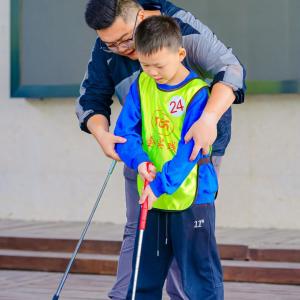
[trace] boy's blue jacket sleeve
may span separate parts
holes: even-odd
[[[174,193],[179,187],[194,167],[200,158],[204,157],[200,152],[194,161],[189,160],[194,145],[194,141],[192,140],[185,145],[184,137],[193,124],[199,119],[206,105],[208,97],[208,92],[207,88],[202,88],[194,98],[187,108],[186,115],[182,129],[181,138],[178,144],[177,152],[173,158],[173,159],[165,163],[163,167],[161,172],[158,172],[153,182],[149,183],[151,188],[156,197],[158,197],[165,193],[170,194]]]
[[[173,159],[165,163],[161,172],[158,172],[154,181],[149,184],[152,190],[157,197],[165,193],[170,194],[174,193],[179,187],[201,157],[203,157],[200,152],[194,161],[188,161],[194,145],[194,141],[192,139],[189,143],[185,144],[184,137],[190,128],[200,117],[206,105],[208,97],[208,88],[203,88],[194,98],[188,107],[181,134],[181,138],[178,144],[177,152]],[[141,126],[141,119],[140,102],[137,87],[137,80],[131,87],[124,106],[116,124],[115,135],[121,136],[127,139],[126,143],[116,145],[116,150],[120,157],[125,163],[129,167],[137,170],[139,163],[150,161],[149,157],[142,147]]]
[[[123,144],[116,144],[115,149],[120,157],[128,167],[137,170],[139,164],[143,162],[150,161],[147,153],[143,150],[142,146],[141,125],[141,118],[140,103],[137,86],[137,80],[132,85],[126,99],[125,103],[117,121],[115,129],[114,134],[118,136],[121,136],[127,139],[127,142]]]

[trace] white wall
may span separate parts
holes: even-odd
[[[224,161],[221,177],[221,191],[218,203],[218,224],[223,226],[250,227],[300,228],[300,151],[300,95],[274,95],[247,96],[247,103],[240,106],[234,106],[233,138]]]
[[[0,29],[1,33],[0,52],[0,188],[0,218],[47,220],[85,220],[90,212],[111,162],[104,157],[92,136],[82,133],[79,129],[74,110],[75,99],[51,99],[43,101],[37,100],[13,99],[9,98],[9,0],[0,1]],[[104,196],[101,208],[97,211],[96,220],[118,222],[124,222],[125,218],[124,214],[125,210],[123,191],[122,168],[119,164]],[[112,108],[117,113],[120,107],[117,105]]]
[[[110,164],[110,160],[103,156],[98,146],[91,136],[80,132],[74,112],[74,99],[51,99],[43,101],[37,100],[13,99],[9,98],[9,0],[1,0],[0,5],[0,190],[0,218],[35,220],[86,220],[93,205]],[[300,95],[262,95],[260,96],[248,96],[246,105],[234,106],[233,136],[231,144],[227,152],[221,172],[221,187],[217,205],[218,225],[232,227],[266,227],[300,229],[299,215],[300,211],[300,170],[300,137]],[[122,168],[120,163],[110,182],[94,220],[121,223],[125,222],[125,211],[122,174]],[[113,108],[116,117],[120,107],[116,104]]]

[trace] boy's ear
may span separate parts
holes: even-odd
[[[139,16],[142,22],[145,18],[145,11],[142,9],[141,9],[138,14],[139,14]]]
[[[186,56],[186,52],[185,48],[181,47],[180,47],[178,51],[179,56],[181,63],[183,61]]]

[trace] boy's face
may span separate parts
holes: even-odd
[[[153,54],[149,55],[143,55],[137,51],[137,55],[141,65],[145,73],[152,77],[157,83],[162,84],[172,84],[172,80],[176,77],[182,62],[186,55],[185,49],[180,47],[177,51],[165,47]]]

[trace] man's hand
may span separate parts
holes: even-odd
[[[125,143],[126,139],[122,137],[116,136],[109,132],[109,128],[108,121],[105,116],[101,115],[94,115],[88,120],[87,125],[88,128],[93,135],[96,139],[100,146],[101,146],[102,150],[106,156],[118,161],[120,161],[121,160],[115,150],[115,144],[120,143]]]
[[[118,136],[116,136],[113,134],[109,132],[105,131],[101,132],[101,131],[95,135],[96,139],[101,147],[103,151],[106,156],[118,161],[122,161],[121,160],[119,156],[115,150],[115,144],[120,143],[125,143],[126,141],[126,139],[122,137]]]
[[[209,113],[203,112],[203,113],[199,120],[194,123],[185,136],[185,142],[187,143],[193,138],[195,144],[193,150],[191,154],[190,159],[192,162],[196,158],[200,150],[202,149],[202,154],[205,155],[209,154],[210,147],[214,142],[217,136],[217,125],[218,119],[213,113]]]
[[[199,120],[193,124],[193,125],[187,133],[185,137],[185,143],[189,142],[193,137],[195,144],[192,153],[189,160],[194,160],[197,156],[201,148],[203,155],[207,155],[209,152],[209,148],[214,142],[217,136],[217,124],[222,115],[227,111],[234,101],[235,97],[232,87],[226,85],[221,82],[217,82],[219,83],[214,84],[212,88],[211,93],[204,111]]]
[[[149,171],[147,168],[147,162],[142,162],[144,163],[139,164],[138,169],[138,171],[140,175],[144,181],[147,180],[148,182],[152,182],[154,179],[156,175],[156,169],[154,165],[152,164],[149,165]]]
[[[157,198],[152,191],[151,187],[148,184],[142,193],[141,198],[140,196],[139,204],[143,204],[146,200],[148,197],[148,210],[152,209],[153,204],[157,199]]]

